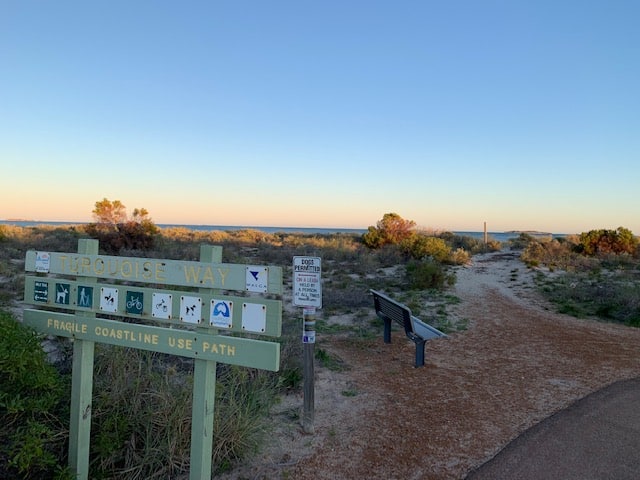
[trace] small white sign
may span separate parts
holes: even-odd
[[[202,305],[202,301],[200,297],[186,296],[181,296],[180,307],[180,320],[187,323],[193,323],[195,324],[200,323],[201,319]]]
[[[48,273],[50,269],[50,253],[46,252],[36,252],[35,271],[39,273]]]
[[[116,313],[118,309],[118,289],[110,287],[101,287],[100,305],[100,309],[105,312]]]
[[[233,320],[233,302],[223,300],[213,299],[211,300],[210,321],[210,326],[218,328],[232,328]]]
[[[152,317],[156,318],[165,319],[171,319],[172,313],[172,294],[166,293],[155,293],[155,291],[152,295]]]
[[[297,306],[322,308],[321,268],[321,258],[317,257],[293,256],[293,304]]]
[[[267,293],[268,277],[268,267],[260,266],[246,266],[246,290],[250,292]]]
[[[309,331],[303,333],[303,343],[315,343],[315,331]]]
[[[242,328],[246,331],[260,333],[264,332],[266,328],[266,306],[263,304],[243,303],[242,318]]]

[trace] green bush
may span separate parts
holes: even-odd
[[[68,433],[68,415],[69,393],[68,382],[46,360],[46,356],[40,344],[40,337],[32,330],[20,324],[8,313],[0,311],[0,461],[0,478],[65,478],[68,474],[67,470],[61,466],[65,461],[65,444]]]
[[[619,227],[618,229],[614,230],[605,229],[593,230],[581,233],[579,237],[579,251],[584,254],[592,256],[595,255],[617,254],[626,253],[631,255],[635,254],[639,244],[638,240],[631,231],[623,227]]]
[[[432,260],[414,260],[407,263],[406,268],[407,280],[410,288],[415,290],[434,289],[442,289],[448,282],[448,276],[441,264]]]
[[[83,227],[86,233],[93,238],[99,240],[101,249],[110,254],[117,254],[124,250],[138,250],[147,251],[153,248],[158,229],[152,222],[139,223],[137,222],[130,221],[123,223],[110,225],[91,223]]]
[[[451,255],[451,248],[443,239],[430,236],[426,236],[417,234],[407,241],[406,249],[412,258],[418,259],[429,258],[439,262],[444,262],[448,261]]]
[[[414,230],[416,225],[414,221],[404,219],[399,215],[395,213],[386,213],[380,221],[378,221],[376,227],[370,226],[362,238],[364,244],[368,247],[374,249],[387,245],[400,244],[415,234]]]
[[[438,237],[443,239],[450,246],[452,250],[462,249],[471,254],[479,253],[484,251],[484,244],[482,240],[474,237],[456,234],[449,232],[443,232],[437,235]]]

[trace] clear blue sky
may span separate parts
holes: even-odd
[[[128,208],[145,207],[156,223],[367,228],[391,211],[426,228],[480,231],[485,221],[490,231],[532,229],[565,233],[623,226],[640,235],[640,2],[635,0],[423,1],[64,1],[1,0],[0,11],[0,218],[89,222],[96,200],[121,200]]]

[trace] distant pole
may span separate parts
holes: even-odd
[[[488,242],[487,228],[487,224],[485,220],[484,225],[484,245],[486,246]]]

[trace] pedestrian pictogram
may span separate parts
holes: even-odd
[[[80,307],[89,308],[93,308],[93,287],[80,285],[77,290],[77,305]]]

